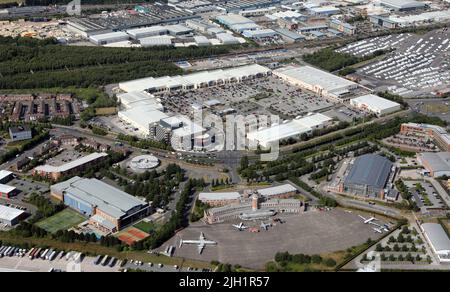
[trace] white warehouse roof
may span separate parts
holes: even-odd
[[[24,214],[24,211],[2,205],[0,205],[0,219],[7,221],[11,221]]]
[[[324,71],[310,66],[289,66],[272,71],[273,74],[290,81],[294,83],[303,83],[315,88],[320,88],[330,93],[344,91],[350,88],[358,87],[357,83],[350,81],[346,79]]]
[[[0,181],[9,176],[12,175],[12,172],[5,170],[0,170]]]
[[[58,166],[47,165],[39,166],[35,168],[36,171],[51,172],[64,172],[85,164],[102,157],[108,156],[108,154],[106,153],[92,153],[88,155],[72,161],[68,163]]]
[[[450,253],[450,240],[449,238],[440,224],[434,223],[425,223],[421,225],[421,226],[428,238],[433,247],[436,252],[446,252]]]
[[[8,185],[2,184],[0,184],[0,193],[6,194],[10,193],[16,189],[17,188]]]
[[[257,192],[262,196],[266,197],[275,196],[281,194],[292,192],[296,192],[297,190],[296,188],[289,184],[285,184],[281,185],[268,188],[260,189]]]
[[[370,94],[358,97],[351,100],[351,103],[360,106],[362,105],[368,108],[369,110],[377,112],[381,112],[389,109],[396,108],[400,108],[400,104],[378,96],[373,94]]]
[[[89,36],[90,40],[94,41],[98,43],[99,43],[103,41],[116,40],[118,39],[125,40],[129,38],[129,36],[127,33],[120,31],[116,31],[118,32],[114,32],[102,34],[93,35]]]
[[[425,7],[425,4],[421,2],[412,0],[380,0],[381,4],[387,6],[398,9],[402,9],[415,8]]]
[[[235,200],[240,199],[241,195],[237,192],[216,192],[212,193],[200,192],[199,195],[198,199],[201,201],[205,201],[224,200]]]

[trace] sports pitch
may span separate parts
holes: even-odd
[[[37,226],[47,231],[47,232],[54,233],[60,230],[65,230],[69,229],[74,226],[79,224],[86,220],[82,215],[68,208],[56,214],[37,223]]]

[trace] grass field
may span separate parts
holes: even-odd
[[[433,103],[432,105],[431,103],[423,106],[423,110],[430,113],[450,113],[450,106],[449,106],[442,104],[437,104]]]
[[[66,230],[86,220],[83,216],[76,212],[70,209],[65,209],[51,217],[45,219],[37,223],[38,227],[42,228],[48,232],[53,233],[57,232],[59,230]]]
[[[151,234],[156,228],[154,224],[148,222],[142,221],[134,225],[134,227],[146,233]]]
[[[96,108],[95,111],[96,115],[113,115],[117,113],[117,108],[115,107],[107,107],[103,108]]]

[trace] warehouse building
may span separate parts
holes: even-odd
[[[121,42],[129,40],[130,36],[126,33],[121,31],[116,31],[118,32],[113,32],[102,34],[90,35],[89,38],[90,42],[91,42],[97,45],[104,45],[112,43]]]
[[[285,42],[290,43],[296,43],[301,41],[305,39],[305,37],[295,32],[285,28],[278,28],[280,29],[275,29],[275,30],[281,37]]]
[[[34,168],[32,174],[36,175],[50,179],[55,181],[62,177],[71,175],[80,172],[84,170],[88,167],[96,164],[100,162],[106,158],[109,154],[103,153],[93,153],[88,155],[59,166],[45,165]]]
[[[447,234],[441,225],[436,223],[425,223],[420,226],[423,232],[433,251],[438,258],[441,263],[450,263],[450,240]]]
[[[311,15],[318,16],[328,16],[341,13],[340,12],[340,9],[336,7],[332,6],[322,6],[318,7],[312,7],[308,9],[308,10]]]
[[[51,186],[51,195],[76,211],[90,218],[90,222],[112,233],[116,232],[151,214],[149,204],[126,193],[103,182],[96,179],[81,178],[77,176],[66,181]]]
[[[274,143],[278,143],[278,141],[290,138],[298,138],[304,135],[312,135],[314,130],[322,129],[331,123],[332,120],[333,119],[320,113],[316,113],[314,114],[310,114],[304,117],[295,119],[286,123],[278,124],[272,126],[264,129],[251,132],[247,134],[247,138],[251,141],[265,148],[267,148]]]
[[[139,91],[146,91],[153,94],[163,93],[180,90],[190,90],[231,83],[236,83],[257,78],[266,76],[270,74],[270,70],[267,68],[257,64],[248,65],[229,69],[221,69],[209,71],[203,71],[181,76],[180,75],[155,78],[151,77],[125,82],[119,83],[120,89],[126,92]]]
[[[254,30],[259,28],[259,27],[254,21],[247,18],[241,15],[237,14],[226,14],[224,15],[220,15],[216,17],[216,20],[221,24],[236,32],[241,33],[245,30]]]
[[[418,9],[422,9],[426,7],[426,4],[422,2],[411,0],[381,0],[380,2],[381,6],[382,6],[398,11],[405,11]]]
[[[385,188],[392,173],[395,173],[395,168],[392,162],[390,162],[387,158],[373,154],[367,154],[356,158],[351,166],[349,171],[346,175],[343,185],[341,187],[340,192],[346,193],[359,196],[380,198],[384,200],[385,192]]]
[[[370,94],[362,96],[350,100],[351,105],[362,110],[366,110],[379,116],[381,116],[395,112],[401,110],[401,105],[397,103],[373,94]]]
[[[9,132],[11,140],[14,141],[21,141],[25,140],[32,139],[32,131],[30,127],[26,126],[16,126],[18,127],[13,127],[9,128]]]
[[[282,199],[282,198],[286,199],[293,196],[297,193],[297,189],[290,184],[285,184],[281,185],[257,190],[257,193],[262,197],[267,199],[271,198],[275,198]]]
[[[450,152],[438,152],[436,153],[417,153],[416,157],[418,161],[425,169],[428,174],[433,177],[439,177],[446,176],[450,177]]]
[[[330,28],[335,29],[345,34],[350,35],[354,35],[356,32],[356,27],[350,24],[345,22],[338,19],[331,19],[329,23]]]
[[[214,36],[220,41],[221,44],[225,45],[238,44],[240,43],[238,39],[231,34],[229,33],[221,32],[223,33],[218,33]]]
[[[157,25],[159,26],[156,26],[146,27],[131,29],[127,30],[126,33],[133,39],[137,40],[143,38],[154,36],[168,35],[168,30],[166,27]]]
[[[241,194],[237,192],[215,192],[209,193],[205,192],[201,192],[200,194],[199,192],[198,200],[209,205],[209,206],[216,207],[232,204],[236,204],[240,202],[241,200]]]
[[[271,38],[276,36],[277,34],[278,33],[271,29],[259,29],[257,30],[244,30],[242,34],[244,36],[251,39],[256,39]]]
[[[137,132],[141,135],[147,137],[150,135],[150,125],[160,120],[169,117],[155,106],[148,105],[144,106],[140,106],[135,106],[129,109],[122,110],[118,112],[118,116],[120,120],[130,125]]]
[[[8,199],[12,197],[15,193],[16,192],[16,188],[15,187],[3,184],[0,184],[0,198],[4,199]]]
[[[273,75],[274,75],[292,84],[311,91],[319,95],[336,101],[343,102],[349,100],[349,96],[354,90],[358,88],[358,84],[356,83],[310,66],[288,66],[273,71]]]
[[[151,37],[141,38],[139,41],[142,47],[147,47],[166,46],[173,46],[172,39],[174,37],[168,36],[153,36]]]
[[[425,124],[409,123],[405,123],[401,125],[401,133],[407,135],[413,134],[428,137],[434,140],[437,145],[444,151],[450,151],[450,134],[443,128],[435,125]]]
[[[18,224],[20,220],[24,218],[26,214],[25,213],[24,211],[9,207],[2,205],[0,205],[0,224],[5,224],[9,226],[14,226]]]
[[[13,179],[13,173],[9,171],[4,170],[0,170],[0,184],[4,184],[8,182]]]

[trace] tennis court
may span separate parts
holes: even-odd
[[[65,230],[69,229],[74,226],[79,224],[86,220],[82,215],[68,208],[50,217],[40,221],[36,225],[41,228],[51,233],[55,233],[60,230]]]

